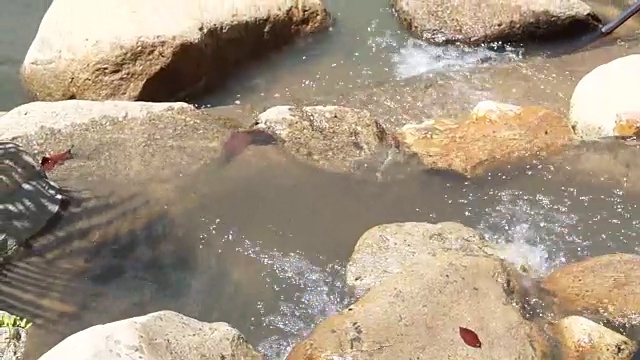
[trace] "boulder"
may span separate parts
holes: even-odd
[[[592,321],[583,317],[577,316],[569,316],[554,324],[551,331],[559,341],[562,359],[588,359],[611,360],[627,360],[632,359],[638,347],[636,343],[622,335]]]
[[[441,1],[413,0],[393,0],[393,5],[402,23],[416,36],[427,41],[437,43],[460,43],[474,45],[490,42],[519,42],[549,40],[576,35],[593,29],[600,21],[590,7],[580,0],[563,0],[559,1],[545,0],[538,1],[520,0],[513,1],[497,0],[463,0]]]
[[[117,358],[126,358],[142,360],[207,359],[259,359],[263,358],[251,346],[240,332],[223,322],[209,323],[202,322],[171,311],[160,311],[154,313],[101,325],[97,325],[81,331],[68,337],[41,356],[39,360],[109,360]]]
[[[402,272],[407,264],[411,263],[416,257],[424,258],[424,266],[429,266],[429,258],[423,256],[428,255],[434,256],[447,251],[475,255],[485,254],[485,249],[488,245],[480,234],[472,229],[458,223],[446,222],[436,224],[412,222],[379,225],[368,230],[359,239],[347,266],[346,273],[347,283],[354,288],[358,297],[391,275]]]
[[[354,161],[373,156],[379,146],[387,140],[386,133],[382,127],[367,111],[337,106],[307,106],[303,107],[283,106],[275,106],[258,115],[255,127],[271,133],[280,139],[284,148],[300,160],[312,163],[322,168],[337,171],[349,171],[353,169]]]
[[[151,179],[162,180],[165,175],[174,178],[176,173],[185,174],[206,162],[214,160],[220,155],[222,145],[231,130],[241,126],[246,116],[240,109],[214,108],[199,110],[185,103],[158,103],[115,101],[68,100],[59,102],[33,102],[14,109],[0,119],[0,133],[2,137],[17,138],[20,143],[31,152],[45,155],[58,152],[74,145],[75,158],[54,170],[52,174],[57,178],[90,180],[99,179],[106,184],[119,181],[145,183]]]
[[[427,261],[422,257],[407,265],[403,272],[391,275],[378,285],[372,288],[352,306],[320,323],[305,340],[294,347],[287,359],[292,360],[304,360],[347,358],[354,359],[411,359],[419,355],[425,359],[533,359],[534,353],[529,341],[530,325],[508,301],[503,290],[502,281],[505,275],[502,262],[498,258],[482,256],[470,256],[446,252],[433,256]],[[466,327],[476,332],[482,343],[482,349],[468,347],[459,336],[459,327]]]
[[[562,316],[571,315],[583,315],[595,320],[615,327],[631,338],[636,338],[629,334],[637,332],[640,324],[637,315],[640,311],[640,256],[632,254],[623,254],[619,253],[595,257],[567,265],[555,270],[542,281],[542,287],[549,295],[553,302],[554,313]]]
[[[48,222],[60,211],[64,196],[62,189],[55,183],[48,178],[41,168],[39,162],[19,145],[13,142],[0,141],[0,261],[9,259],[22,246],[42,229],[46,227]]]
[[[165,101],[183,98],[220,84],[243,63],[254,59],[289,42],[297,36],[314,32],[327,27],[329,16],[321,0],[267,0],[263,1],[237,0],[164,1],[160,3],[150,0],[100,2],[91,0],[55,0],[51,4],[27,53],[20,73],[24,85],[36,99],[52,101],[72,99]]]
[[[637,99],[638,90],[635,86],[640,80],[640,54],[627,55],[597,67],[582,78],[576,86],[571,98],[569,119],[576,132],[582,139],[589,140],[613,136],[631,136],[639,134],[640,126],[640,103]]]
[[[194,110],[192,106],[186,103],[177,102],[173,103],[158,103],[142,102],[69,100],[56,102],[33,102],[22,105],[11,110],[0,119],[0,139],[11,139],[38,131],[42,128],[63,129],[71,125],[87,123],[89,121],[106,117],[116,118],[124,120],[143,117],[153,113],[159,113],[177,109]]]
[[[462,122],[447,120],[428,121],[421,124],[409,124],[399,130],[397,136],[402,146],[410,152],[416,154],[423,164],[431,168],[455,171],[470,177],[484,173],[494,167],[528,157],[555,154],[574,142],[574,134],[569,124],[563,116],[541,107],[533,106],[522,107],[490,101],[479,102],[467,120]]]

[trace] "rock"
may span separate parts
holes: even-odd
[[[485,254],[486,243],[483,237],[477,232],[472,229],[460,224],[452,222],[446,222],[435,224],[411,222],[379,225],[368,230],[359,239],[347,266],[346,273],[347,283],[355,289],[356,295],[361,295],[390,276],[402,272],[407,264],[411,263],[414,258],[426,255],[437,255],[447,251],[476,255]],[[428,258],[423,265],[428,266]]]
[[[204,0],[186,3],[182,1],[164,1],[160,4],[150,0],[108,2],[72,0],[56,0],[51,4],[25,57],[21,71],[23,83],[36,99],[52,101],[72,99],[167,101],[186,97],[222,83],[243,62],[247,62],[289,42],[296,37],[326,28],[329,22],[329,16],[321,0],[269,0],[257,2],[248,0]]]
[[[490,42],[521,42],[547,40],[555,40],[560,37],[567,37],[593,30],[600,21],[588,5],[579,0],[546,1],[529,1],[525,0],[511,1],[495,0],[487,1],[473,0],[436,1],[414,0],[393,0],[393,4],[402,23],[417,37],[435,43],[460,43],[474,45]]]
[[[6,260],[10,257],[31,238],[47,225],[49,221],[59,211],[64,197],[61,188],[47,177],[40,167],[39,162],[17,144],[12,142],[0,141],[0,191],[0,260]]]
[[[57,178],[68,180],[79,179],[83,181],[98,180],[105,186],[113,182],[148,183],[152,178],[156,184],[168,176],[174,179],[176,174],[184,175],[202,164],[216,159],[220,154],[221,143],[228,137],[230,131],[237,128],[244,121],[245,113],[215,108],[197,110],[186,103],[152,103],[138,102],[70,100],[59,102],[35,102],[18,107],[0,120],[0,135],[12,138],[18,136],[17,141],[28,151],[42,155],[58,152],[74,144],[75,158],[54,170],[51,174]]]
[[[611,360],[627,360],[632,359],[637,349],[637,344],[624,336],[592,321],[583,317],[577,316],[572,316],[561,319],[558,323],[554,324],[552,332],[560,342],[560,350],[562,355],[561,359],[588,359]]]
[[[640,120],[640,104],[637,100],[637,90],[635,86],[640,80],[640,53],[619,58],[595,68],[581,79],[575,88],[570,103],[570,121],[576,132],[581,138],[588,140],[611,136],[626,136],[638,134]]]
[[[80,124],[104,117],[118,118],[123,120],[142,117],[154,113],[165,112],[176,109],[195,110],[190,104],[178,102],[171,103],[130,102],[126,101],[103,101],[70,100],[55,102],[31,102],[15,108],[4,115],[0,121],[0,139],[11,139],[38,131],[42,127],[61,129],[73,124]]]
[[[522,158],[540,155],[547,155],[556,153],[574,141],[574,135],[570,126],[563,116],[541,107],[519,107],[487,101],[482,101],[475,107],[469,119],[461,123],[448,120],[429,121],[422,124],[405,126],[397,133],[397,137],[405,148],[418,156],[423,163],[431,168],[452,170],[471,177],[487,171],[494,167]]]
[[[91,327],[69,336],[42,356],[39,360],[109,360],[117,358],[126,358],[144,360],[205,359],[262,359],[246,341],[242,334],[227,324],[222,322],[210,323],[202,322],[171,311],[161,311],[142,316]]]
[[[258,119],[255,127],[269,132],[281,139],[285,149],[301,160],[313,163],[323,168],[338,171],[350,171],[354,161],[372,156],[380,144],[386,140],[386,134],[384,130],[378,123],[367,111],[335,106],[310,106],[299,108],[288,106],[275,106],[258,115]]]
[[[504,276],[502,261],[492,257],[468,256],[446,252],[430,257],[425,265],[424,257],[407,266],[403,272],[388,276],[384,281],[370,290],[352,306],[320,323],[306,339],[293,348],[287,359],[296,360],[334,359],[338,357],[354,359],[413,359],[418,353],[422,359],[534,359],[528,335],[531,327],[507,301],[500,279]],[[478,334],[482,342],[482,349],[472,348],[464,344],[458,333],[460,326],[470,328]]]
[[[28,333],[26,329],[21,327],[14,327],[10,329],[7,327],[0,327],[0,360],[22,360],[24,356]],[[0,311],[0,317],[7,315],[12,316],[4,311]]]
[[[640,311],[640,256],[631,254],[611,254],[591,258],[564,266],[551,273],[542,283],[542,288],[548,292],[554,301],[554,312],[562,316],[571,315],[582,315],[619,328],[630,338],[636,338],[629,334],[638,330],[638,319],[637,315]]]

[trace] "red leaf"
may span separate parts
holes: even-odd
[[[72,145],[69,149],[63,152],[47,156],[42,157],[40,164],[44,171],[50,171],[54,169],[58,165],[63,163],[67,160],[73,158],[72,150],[73,146]]]
[[[462,339],[466,345],[467,345],[474,348],[481,348],[482,344],[477,334],[473,331],[469,329],[463,327],[459,327],[459,334]]]

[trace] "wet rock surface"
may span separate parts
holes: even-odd
[[[452,1],[396,0],[392,2],[402,23],[419,38],[436,43],[453,43],[476,44],[499,41],[509,42],[538,41],[570,36],[594,30],[599,20],[588,5],[578,0],[548,1],[505,1],[501,0],[483,1]]]
[[[322,168],[337,171],[352,171],[354,161],[370,157],[382,146],[387,145],[387,134],[375,118],[365,110],[354,109],[338,106],[308,106],[302,107],[278,106],[269,109],[259,115],[256,122],[255,128],[269,132],[281,139],[283,147],[299,159],[312,163]]]
[[[260,2],[234,1],[201,1],[187,5],[180,1],[164,2],[161,7],[152,2],[136,2],[104,3],[92,1],[54,1],[45,15],[23,63],[21,77],[27,89],[38,100],[65,100],[69,99],[166,101],[183,98],[220,84],[242,63],[252,60],[288,43],[296,37],[327,28],[329,16],[321,1],[315,0],[304,1],[274,0]]]
[[[479,103],[473,110],[469,119],[462,122],[447,120],[433,120],[417,125],[405,125],[398,133],[398,138],[407,150],[416,154],[427,167],[432,168],[455,171],[471,177],[489,171],[494,167],[530,157],[556,154],[574,141],[574,134],[565,117],[541,107],[522,107],[488,101]]]
[[[58,360],[62,359],[75,360],[105,360],[124,357],[145,360],[165,360],[206,358],[229,359],[263,359],[237,330],[225,323],[205,323],[171,311],[161,311],[146,315],[89,328],[68,337],[42,356],[40,360]]]
[[[529,339],[530,326],[507,300],[500,279],[503,275],[501,260],[490,257],[469,256],[445,252],[439,255],[418,257],[404,268],[402,273],[392,275],[370,290],[354,304],[337,315],[332,316],[318,325],[310,335],[293,349],[286,359],[328,359],[333,356],[350,357],[356,359],[386,359],[411,358],[417,354],[429,358],[474,359],[534,359]],[[469,347],[458,337],[459,326],[470,328],[478,334],[482,342],[482,349]]]
[[[358,241],[347,266],[346,276],[348,285],[353,286],[357,296],[364,294],[371,288],[384,281],[387,277],[403,272],[405,266],[416,258],[422,258],[424,266],[430,266],[425,254],[434,256],[443,252],[450,251],[472,255],[485,255],[488,244],[479,233],[456,222],[434,224],[424,223],[406,223],[386,224],[375,227],[366,231]]]
[[[563,319],[553,326],[552,332],[556,335],[559,340],[561,345],[560,356],[564,359],[592,359],[613,360],[632,359],[638,347],[637,344],[624,336],[611,330],[588,319],[578,316],[571,316]]]
[[[542,285],[543,289],[549,292],[553,299],[554,313],[565,315],[583,315],[617,329],[632,339],[638,339],[640,335],[637,318],[640,292],[639,292],[637,271],[640,263],[640,256],[633,254],[609,254],[566,265],[556,270],[543,280]]]

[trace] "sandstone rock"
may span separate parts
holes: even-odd
[[[554,324],[552,332],[559,340],[560,344],[560,351],[563,359],[626,360],[632,359],[637,349],[637,344],[624,336],[592,321],[583,317],[577,316],[572,316],[561,319],[558,323]]]
[[[102,1],[55,0],[49,8],[25,57],[21,71],[22,81],[37,100],[65,100],[69,99],[166,101],[185,97],[221,83],[243,62],[249,61],[289,42],[296,36],[314,32],[327,26],[329,16],[321,0],[270,0],[264,1],[236,0],[164,1],[160,3],[149,0],[100,2]]]
[[[258,116],[256,127],[269,132],[280,138],[285,149],[301,160],[313,163],[323,168],[338,171],[348,171],[352,169],[353,161],[365,158],[374,154],[379,145],[386,140],[386,134],[384,130],[378,123],[367,111],[335,106],[310,106],[299,108],[288,106],[277,106],[267,110]]]
[[[435,224],[410,222],[379,225],[370,229],[361,236],[357,243],[347,266],[346,273],[347,283],[355,288],[356,295],[361,295],[393,274],[401,273],[405,267],[417,257],[424,259],[423,266],[430,266],[428,257],[423,255],[437,255],[447,251],[476,255],[486,254],[484,249],[488,246],[480,234],[472,229],[460,224],[452,222],[447,222]]]
[[[542,286],[551,296],[554,300],[554,311],[560,315],[584,315],[596,320],[610,324],[624,330],[626,335],[631,337],[628,332],[635,332],[639,325],[637,316],[640,312],[640,256],[629,254],[611,254],[587,259],[583,261],[564,266],[554,271],[542,282]]]
[[[570,104],[570,121],[576,132],[582,138],[588,140],[611,136],[622,136],[637,135],[640,121],[640,104],[637,100],[638,90],[634,87],[640,80],[640,53],[619,58],[608,63],[598,66],[582,78],[574,90]]]
[[[11,330],[7,327],[0,327],[0,360],[21,360],[23,359],[28,333],[26,329],[21,327],[13,327]],[[11,315],[4,311],[0,311],[0,318],[6,315],[11,316]]]
[[[554,40],[559,37],[575,35],[593,29],[599,21],[588,5],[578,0],[564,0],[560,1],[542,0],[533,1],[523,0],[513,1],[495,0],[487,1],[473,0],[436,1],[418,0],[394,0],[393,3],[400,19],[410,31],[420,38],[434,43],[453,43],[476,44],[499,41],[508,42]]]
[[[0,139],[11,139],[37,131],[43,127],[61,129],[73,124],[80,124],[104,117],[110,117],[124,120],[132,118],[144,117],[152,113],[166,112],[177,109],[194,110],[192,106],[186,103],[177,102],[173,103],[157,103],[143,102],[70,100],[55,102],[33,102],[25,104],[13,109],[3,116],[0,121]]]
[[[47,222],[59,211],[63,198],[62,189],[55,183],[50,180],[40,168],[39,162],[17,144],[12,142],[0,141],[0,261],[12,256],[29,239],[46,226]]]
[[[68,337],[43,355],[39,360],[110,360],[116,358],[127,358],[143,360],[206,359],[262,359],[237,330],[222,322],[205,323],[171,311],[161,311],[142,316],[101,325],[97,325],[79,332]]]
[[[422,261],[415,261],[401,273],[390,275],[380,284],[374,287],[354,304],[339,314],[332,316],[317,326],[309,336],[292,350],[287,359],[292,360],[335,359],[339,356],[352,359],[413,359],[418,355],[425,359],[534,359],[528,336],[531,327],[508,302],[499,279],[504,276],[500,260],[490,257],[478,257],[445,253],[431,257],[427,265]],[[470,328],[478,334],[482,342],[482,349],[472,348],[464,344],[458,333],[460,326]]]
[[[419,126],[413,125],[403,127],[396,135],[406,149],[416,154],[427,167],[457,171],[468,176],[473,176],[487,171],[496,166],[518,159],[532,156],[554,154],[574,141],[574,136],[571,128],[563,116],[541,107],[518,107],[511,105],[486,101],[478,104],[472,113],[470,119],[460,123],[448,120],[439,120],[426,122]]]

